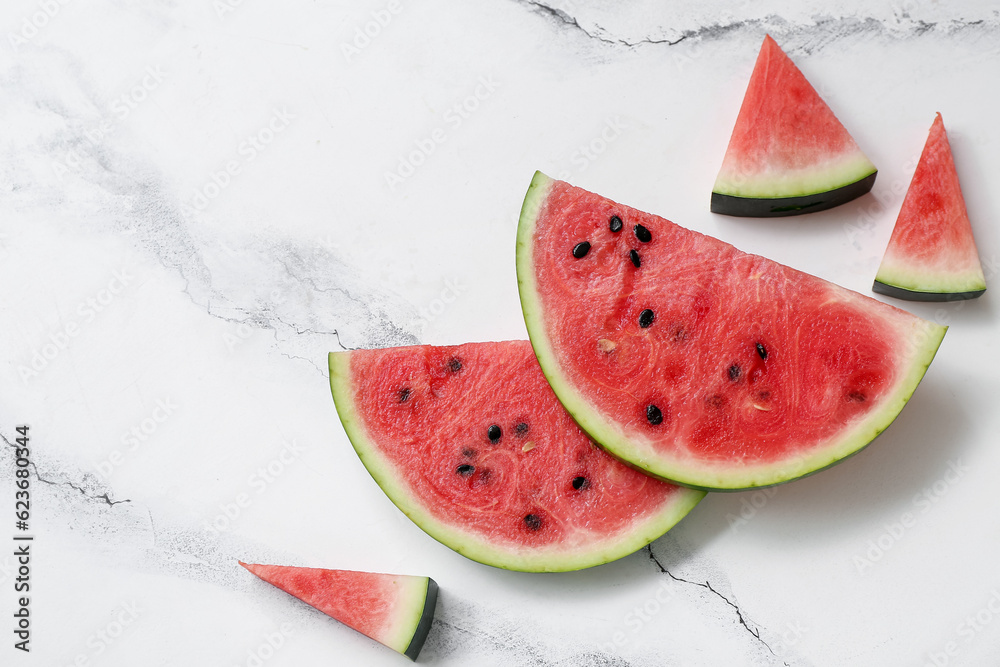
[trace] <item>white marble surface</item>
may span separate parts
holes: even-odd
[[[995,489],[1000,425],[997,339],[998,193],[1000,17],[994,3],[915,0],[891,4],[759,1],[690,3],[502,0],[408,2],[10,0],[0,10],[0,138],[0,349],[0,434],[13,441],[17,424],[30,424],[33,448],[32,653],[15,652],[9,629],[15,601],[12,547],[0,546],[1,665],[400,665],[406,661],[258,582],[234,565],[238,559],[431,575],[442,585],[437,620],[419,661],[435,665],[559,666],[748,665],[988,665],[1000,654],[1000,533]],[[435,542],[403,518],[368,477],[341,430],[328,391],[324,355],[333,348],[524,338],[513,265],[514,222],[535,168],[867,293],[935,110],[944,114],[991,289],[975,303],[903,306],[952,325],[936,360],[904,414],[872,447],[832,470],[767,492],[710,496],[671,533],[631,557],[577,574],[527,575],[478,566]],[[881,171],[873,194],[831,212],[774,221],[730,219],[708,213],[709,195],[759,44],[769,31],[803,69]],[[13,545],[13,461],[9,450],[0,469],[0,543]],[[421,164],[397,184],[386,178],[423,145]]]

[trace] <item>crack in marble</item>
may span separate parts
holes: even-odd
[[[151,547],[156,549],[157,543],[157,533],[156,526],[153,519],[152,511],[147,507],[146,510],[148,516],[150,527],[150,531],[152,535],[151,543]]]
[[[454,632],[460,632],[477,642],[481,642],[485,639],[491,645],[496,649],[503,649],[507,646],[507,642],[500,638],[498,638],[491,633],[483,631],[474,631],[468,628],[460,626],[442,619],[435,619],[435,623],[441,627],[449,629]],[[541,667],[545,664],[541,657],[536,654],[528,656],[522,656],[522,658],[526,657],[532,660],[531,664]]]
[[[285,321],[275,314],[271,315],[280,323],[293,330],[296,335],[308,334],[319,335],[331,335],[335,336],[337,344],[342,350],[348,351],[356,348],[349,348],[342,343],[339,332],[335,329],[329,332],[323,331],[316,331],[309,328],[300,329],[295,325]],[[288,353],[280,349],[281,340],[279,339],[277,329],[272,326],[271,330],[275,340],[276,348],[279,354],[291,360],[301,360],[306,362],[312,366],[318,373],[324,377],[328,377],[326,372],[310,358]]]
[[[605,43],[633,48],[643,44],[665,44],[669,46],[674,46],[688,40],[706,37],[713,38],[754,24],[763,23],[773,19],[783,20],[775,16],[769,16],[763,19],[747,19],[726,23],[716,23],[704,26],[697,29],[690,29],[683,31],[677,39],[647,37],[633,41],[621,38],[609,39],[599,34],[595,34],[582,27],[578,19],[557,8],[552,7],[536,0],[517,0],[518,2],[531,6],[537,13],[554,17],[584,33],[587,37],[601,41]],[[611,32],[595,22],[596,27],[603,32]]]
[[[762,27],[769,32],[788,32],[800,29],[815,30],[819,25],[842,26],[842,30],[833,30],[825,44],[853,33],[862,32],[889,32],[885,22],[872,17],[861,17],[853,16],[835,17],[815,15],[810,18],[810,22],[793,23],[773,13],[762,17],[739,19],[728,22],[718,22],[691,29],[683,30],[676,39],[646,37],[632,41],[621,37],[607,37],[612,31],[595,22],[594,26],[600,32],[593,32],[582,26],[579,18],[539,0],[515,0],[520,4],[528,7],[537,13],[557,20],[562,24],[583,33],[586,37],[608,44],[633,48],[645,44],[675,46],[687,40],[710,39],[749,27]],[[950,31],[982,26],[994,30],[1000,27],[1000,23],[988,24],[983,18],[972,21],[957,19],[946,21],[926,21],[922,19],[911,19],[907,13],[900,16],[913,24],[905,33],[918,37],[935,30],[942,29]],[[808,54],[812,54],[817,48],[802,48]]]
[[[85,170],[81,176],[113,199],[107,229],[130,237],[131,244],[168,272],[180,278],[179,290],[189,302],[213,318],[262,330],[286,328],[293,335],[335,336],[339,349],[349,349],[341,339],[344,322],[338,322],[337,329],[321,325],[329,312],[347,312],[347,322],[372,323],[389,321],[390,331],[383,334],[371,331],[358,333],[365,339],[379,340],[383,338],[411,342],[413,337],[381,310],[369,294],[357,295],[349,287],[325,284],[310,272],[320,271],[319,259],[338,268],[337,276],[350,281],[351,268],[328,254],[318,259],[306,255],[308,248],[286,239],[278,239],[264,248],[247,246],[249,265],[235,267],[237,271],[246,270],[257,260],[264,282],[271,277],[279,289],[285,289],[279,272],[283,269],[296,284],[290,303],[299,309],[291,313],[286,306],[279,317],[274,304],[249,303],[241,293],[230,290],[217,279],[220,269],[225,276],[226,259],[213,258],[209,244],[187,213],[185,206],[164,193],[157,173],[131,156],[115,152],[112,148],[83,140],[81,125],[74,116],[47,98],[41,101],[53,106],[71,129],[70,136],[50,141],[52,153],[69,145],[79,154],[94,161],[100,169]],[[277,350],[287,358],[305,359],[294,354],[303,344],[296,343],[288,350],[289,339],[275,332]],[[322,376],[323,370],[313,362],[313,366]],[[84,91],[85,97],[93,98],[91,91]]]
[[[262,282],[271,279],[281,288],[281,267],[298,283],[292,301],[299,310],[290,313],[285,307],[280,318],[274,316],[273,306],[249,303],[241,292],[230,290],[218,277],[227,275],[226,259],[213,256],[210,239],[206,235],[195,210],[165,193],[156,169],[108,145],[88,140],[83,133],[89,125],[63,104],[60,96],[42,95],[35,103],[60,117],[68,131],[48,138],[44,145],[55,158],[68,149],[82,160],[80,176],[108,199],[106,230],[128,237],[131,244],[168,272],[180,278],[179,292],[210,317],[263,330],[287,327],[296,336],[310,333],[335,336],[340,349],[350,349],[340,340],[344,327],[356,321],[363,324],[390,321],[389,332],[357,332],[365,340],[379,341],[383,338],[412,343],[413,336],[391,321],[395,318],[380,310],[372,295],[350,288],[352,270],[327,252],[318,258],[308,255],[309,247],[281,237],[264,248],[252,244],[246,248],[250,262],[258,262]],[[94,122],[101,117],[98,96],[79,74],[76,83],[87,104],[84,116]],[[320,270],[320,261],[325,269],[332,265],[337,269],[334,278],[348,281],[348,286],[330,285],[326,276],[309,275]],[[346,322],[337,322],[337,329],[321,325],[329,312],[346,312]],[[278,335],[276,342],[286,352],[288,339]],[[50,193],[55,203],[66,204],[60,193]],[[292,354],[302,345],[295,343]],[[236,271],[249,268],[236,265]]]
[[[478,646],[480,651],[475,657],[480,660],[490,653],[515,654],[519,665],[535,667],[623,667],[640,667],[634,663],[618,656],[596,651],[583,651],[564,658],[550,655],[545,642],[524,637],[524,631],[504,615],[490,614],[488,619],[484,617],[485,610],[461,601],[454,601],[458,608],[435,617],[432,632],[424,649],[431,660],[453,654],[458,644]],[[441,616],[445,614],[471,622],[475,630]]]
[[[610,39],[591,32],[584,28],[575,17],[560,9],[548,5],[537,0],[516,0],[522,4],[527,5],[539,14],[555,18],[563,23],[583,32],[589,39],[596,39],[605,43],[622,45],[632,47],[645,43],[655,44],[664,43],[672,46],[688,38],[686,33],[676,40],[644,38],[635,42],[629,42],[623,39]],[[609,32],[600,25],[595,23],[596,27],[603,32]]]
[[[282,265],[289,277],[297,281],[308,283],[316,292],[325,293],[335,292],[343,295],[350,300],[355,301],[361,301],[361,299],[353,294],[347,289],[339,286],[325,287],[319,287],[314,279],[308,276],[299,276],[293,271],[286,260],[282,259],[276,260]]]
[[[652,545],[647,545],[646,548],[650,560],[657,566],[661,573],[667,574],[670,578],[676,581],[700,587],[706,589],[721,599],[736,612],[739,624],[744,627],[746,631],[765,647],[775,658],[781,659],[760,635],[760,628],[752,628],[746,620],[740,607],[714,588],[709,581],[701,582],[693,581],[679,577],[670,572],[656,557],[652,549]],[[786,661],[782,660],[782,664],[786,667],[790,667]]]
[[[320,375],[327,376],[320,367],[315,362],[308,358],[284,352],[278,349],[278,353],[290,360],[301,360],[306,362],[312,366]]]
[[[517,1],[534,9],[537,13],[558,19],[558,20],[583,32],[587,37],[599,39],[613,43],[589,32],[580,25],[577,19],[571,16],[564,11],[535,0],[517,0]]]
[[[339,327],[327,330],[311,326],[306,326],[286,319],[269,304],[253,309],[230,304],[230,300],[221,294],[210,284],[203,286],[234,311],[245,314],[245,318],[232,317],[221,313],[211,297],[203,303],[189,288],[189,281],[182,291],[194,305],[204,309],[207,315],[235,324],[251,325],[262,330],[270,330],[275,342],[275,350],[286,359],[307,361],[320,375],[326,377],[326,372],[310,358],[290,353],[282,349],[283,340],[279,326],[287,329],[292,335],[299,336],[306,335],[333,336],[338,347],[343,350],[355,349],[344,344]],[[330,293],[338,293],[370,314],[369,320],[374,320],[375,316],[366,299],[359,297],[346,288],[338,286],[320,287],[314,278],[294,268],[288,259],[274,257],[274,261],[282,267],[289,278],[299,284],[305,291],[317,294]],[[296,260],[297,256],[293,251],[292,258]]]
[[[110,507],[124,503],[131,503],[130,499],[119,500],[115,501],[110,498],[109,492],[95,495],[87,492],[85,488],[70,481],[56,481],[43,477],[34,461],[28,461],[29,465],[33,471],[36,478],[39,482],[54,486],[68,486],[77,491],[86,498],[92,500],[103,500]],[[0,433],[0,438],[9,446],[16,450],[18,446],[10,442],[10,441],[4,434]]]

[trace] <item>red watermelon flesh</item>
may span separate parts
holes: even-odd
[[[537,173],[525,200],[518,232],[518,278],[526,325],[541,366],[561,402],[596,441],[625,461],[652,474],[693,487],[722,490],[763,486],[790,480],[832,464],[866,445],[893,420],[917,385],[939,344],[946,328],[765,258],[744,253],[726,243]]]
[[[765,36],[713,192],[712,211],[734,215],[788,215],[830,208],[867,192],[874,182],[876,170],[841,123],[798,68],[770,36]]]
[[[635,551],[666,532],[701,499],[704,494],[661,482],[624,465],[601,450],[581,431],[558,402],[543,375],[527,340],[439,347],[423,346],[331,353],[331,385],[339,416],[353,445],[366,468],[389,498],[421,528],[444,544],[470,558],[493,566],[526,571],[563,571],[605,563]]]
[[[943,300],[978,297],[985,292],[985,280],[943,120],[939,112],[932,126],[899,214],[874,284],[874,291],[901,298],[915,300]]]
[[[434,580],[428,577],[288,566],[239,563],[248,571],[342,623],[415,660],[428,634],[435,608],[438,588]]]

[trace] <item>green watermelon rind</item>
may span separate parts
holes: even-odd
[[[889,266],[884,260],[876,275],[872,291],[892,297],[915,301],[949,301],[976,298],[985,293],[986,287],[984,275],[980,266],[961,274],[937,275],[920,270],[901,266]]]
[[[734,174],[721,170],[713,187],[713,193],[741,199],[772,199],[795,198],[818,196],[871,179],[865,192],[871,189],[877,170],[875,166],[859,148],[825,163],[784,172],[774,172],[748,175]]]
[[[448,525],[432,516],[407,489],[393,469],[393,465],[378,453],[378,448],[371,441],[362,419],[358,413],[353,397],[357,391],[350,379],[350,351],[329,353],[330,385],[339,418],[357,455],[373,479],[397,508],[426,533],[445,546],[476,562],[503,569],[527,572],[563,572],[579,570],[614,561],[638,550],[660,537],[675,525],[699,503],[705,493],[679,489],[663,513],[654,514],[636,525],[630,533],[617,535],[588,549],[575,548],[561,552],[557,549],[536,550],[520,555],[498,548],[476,535]]]
[[[422,604],[415,605],[409,610],[409,616],[401,618],[401,628],[412,628],[412,630],[407,629],[404,635],[409,637],[404,650],[399,651],[412,660],[416,660],[425,642],[433,620],[439,588],[437,583],[431,577],[426,577],[426,586],[422,593]]]
[[[649,458],[613,423],[601,417],[598,409],[576,391],[561,370],[550,339],[544,332],[543,308],[536,286],[533,253],[533,240],[535,224],[553,181],[543,173],[536,172],[526,194],[519,221],[517,237],[517,271],[520,300],[530,340],[543,372],[563,406],[592,438],[607,451],[629,465],[655,477],[677,484],[705,491],[739,491],[776,485],[823,470],[864,448],[892,423],[912,395],[934,357],[947,330],[946,326],[922,320],[924,330],[911,337],[912,357],[905,377],[901,379],[895,392],[884,400],[882,406],[843,434],[839,443],[801,457],[774,465],[737,466],[722,470],[723,476],[703,465],[665,464]]]
[[[425,576],[395,575],[395,582],[401,584],[399,594],[393,601],[394,615],[385,625],[379,635],[372,638],[415,661],[424,644],[433,620],[439,587],[433,579]]]
[[[801,195],[779,195],[772,197],[756,197],[732,195],[713,191],[710,206],[711,212],[724,215],[744,217],[781,217],[821,211],[836,207],[853,200],[867,193],[872,189],[878,172],[874,171],[863,178],[832,189]]]

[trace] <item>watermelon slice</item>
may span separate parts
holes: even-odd
[[[296,597],[331,617],[415,661],[423,645],[431,625],[435,609],[438,587],[434,580],[427,577],[274,565],[240,563],[243,567],[261,579]]]
[[[755,217],[784,216],[823,210],[839,205],[867,193],[873,187],[877,170],[795,64],[768,34],[762,45],[712,194],[711,211],[722,214]]]
[[[914,390],[935,353],[947,328],[918,318],[896,308],[764,258],[741,252],[730,245],[536,172],[522,207],[517,243],[517,273],[524,316],[533,348],[555,393],[579,424],[611,453],[650,474],[696,488],[727,490],[773,485],[819,470],[861,449],[892,422]]]
[[[986,288],[984,276],[942,117],[937,113],[899,214],[873,286],[873,291],[898,298],[921,301],[939,301],[974,298],[983,294]]]
[[[331,388],[340,419],[363,464],[388,497],[421,528],[440,542],[473,560],[507,569],[527,571],[563,571],[580,569],[614,560],[641,548],[667,531],[703,497],[703,493],[663,483],[621,464],[597,447],[574,423],[549,388],[527,340],[440,347],[422,346],[331,353],[329,359]]]

